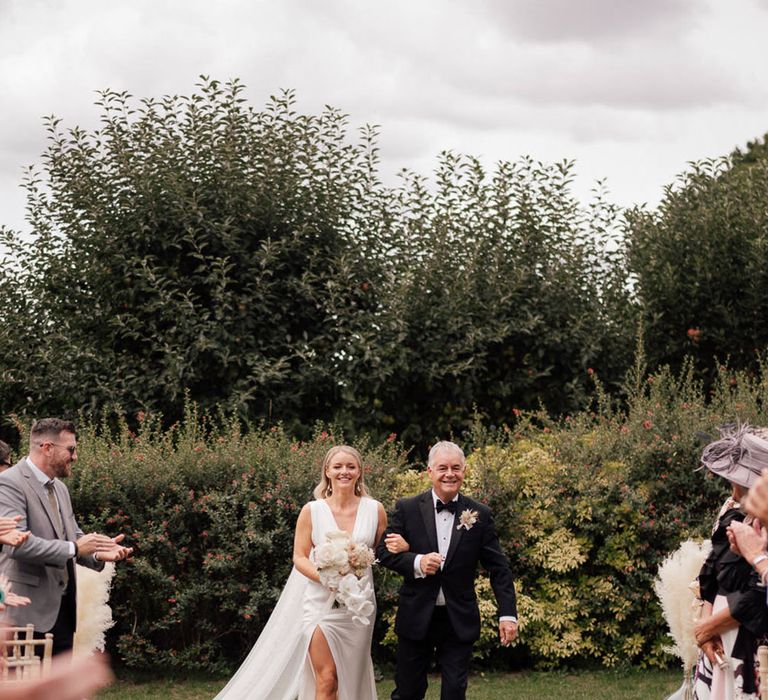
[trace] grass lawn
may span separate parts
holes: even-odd
[[[525,672],[510,674],[490,674],[473,676],[470,681],[468,700],[499,700],[532,698],[538,700],[661,700],[680,686],[682,678],[679,671],[655,671],[601,671],[570,673]],[[115,684],[98,695],[99,700],[210,700],[225,684],[225,680],[183,679],[170,680],[118,680]],[[378,696],[381,700],[389,698],[393,685],[389,678],[377,684]],[[439,699],[439,678],[431,677],[427,700]]]

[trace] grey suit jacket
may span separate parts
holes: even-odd
[[[2,547],[8,556],[3,563],[3,571],[8,577],[15,593],[29,597],[32,601],[29,606],[12,609],[13,620],[20,625],[33,624],[36,631],[45,632],[50,630],[56,621],[65,587],[66,570],[70,549],[68,542],[75,542],[83,533],[77,525],[67,487],[58,478],[53,482],[62,517],[64,532],[58,530],[45,487],[35,476],[25,458],[11,468],[0,474],[0,516],[10,517],[16,515],[22,516],[17,529],[31,532],[29,539],[18,547]],[[94,561],[92,557],[78,558],[77,563],[99,570],[103,569],[104,563]],[[75,586],[75,567],[71,566],[71,585]]]

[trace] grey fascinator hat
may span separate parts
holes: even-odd
[[[701,466],[737,485],[749,489],[761,474],[763,469],[768,468],[768,440],[756,434],[756,429],[748,425],[744,424],[739,426],[729,426],[720,428],[721,438],[707,445],[702,453]]]

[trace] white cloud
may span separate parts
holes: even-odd
[[[444,148],[481,155],[489,163],[527,153],[547,161],[576,157],[579,179],[589,183],[604,175],[620,201],[657,200],[663,186],[692,159],[725,153],[768,130],[768,77],[764,74],[768,0],[531,0],[390,0],[386,3],[362,3],[356,0],[218,0],[170,0],[160,3],[149,0],[0,0],[0,222],[21,226],[23,194],[17,191],[22,166],[37,160],[46,140],[40,117],[55,112],[69,126],[94,127],[99,123],[94,91],[107,87],[131,92],[138,97],[191,92],[201,72],[220,79],[239,76],[248,87],[246,97],[259,109],[279,88],[297,88],[299,110],[317,112],[327,103],[351,114],[351,124],[380,123],[384,176],[388,178],[402,166],[428,172],[435,165],[435,155]]]
[[[601,41],[616,42],[631,38],[663,37],[668,38],[684,33],[689,25],[702,10],[702,3],[693,0],[588,0],[486,0],[477,6],[488,9],[490,15],[499,22],[507,32],[530,41],[558,42],[575,40],[586,42]]]

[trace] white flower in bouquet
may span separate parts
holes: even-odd
[[[346,547],[346,543],[345,544],[338,540],[326,542],[318,546],[315,551],[315,562],[321,574],[321,579],[324,570],[333,570],[337,572],[347,573],[349,569],[349,557]]]
[[[342,578],[341,573],[335,569],[319,569],[320,582],[327,588],[333,591],[336,591]]]
[[[337,589],[337,598],[344,599],[351,595],[356,594],[360,588],[358,579],[354,574],[350,573],[341,577]]]
[[[360,580],[375,560],[374,552],[365,544],[354,542],[348,533],[339,530],[326,533],[326,542],[316,547],[314,557],[321,583],[333,591],[335,600],[348,609],[354,621],[364,625],[369,624],[369,617],[375,609],[370,599],[374,595],[369,584],[362,584]]]
[[[369,617],[374,613],[374,606],[370,599],[372,596],[372,591],[369,584],[361,584],[361,580],[352,574],[342,577],[337,594],[337,600],[343,603],[350,613],[354,621],[365,626],[369,624]]]
[[[370,618],[373,614],[375,609],[373,604],[365,592],[370,587],[366,586],[363,593],[354,596],[350,596],[346,605],[352,616],[353,621],[361,625],[365,626],[370,624]]]

